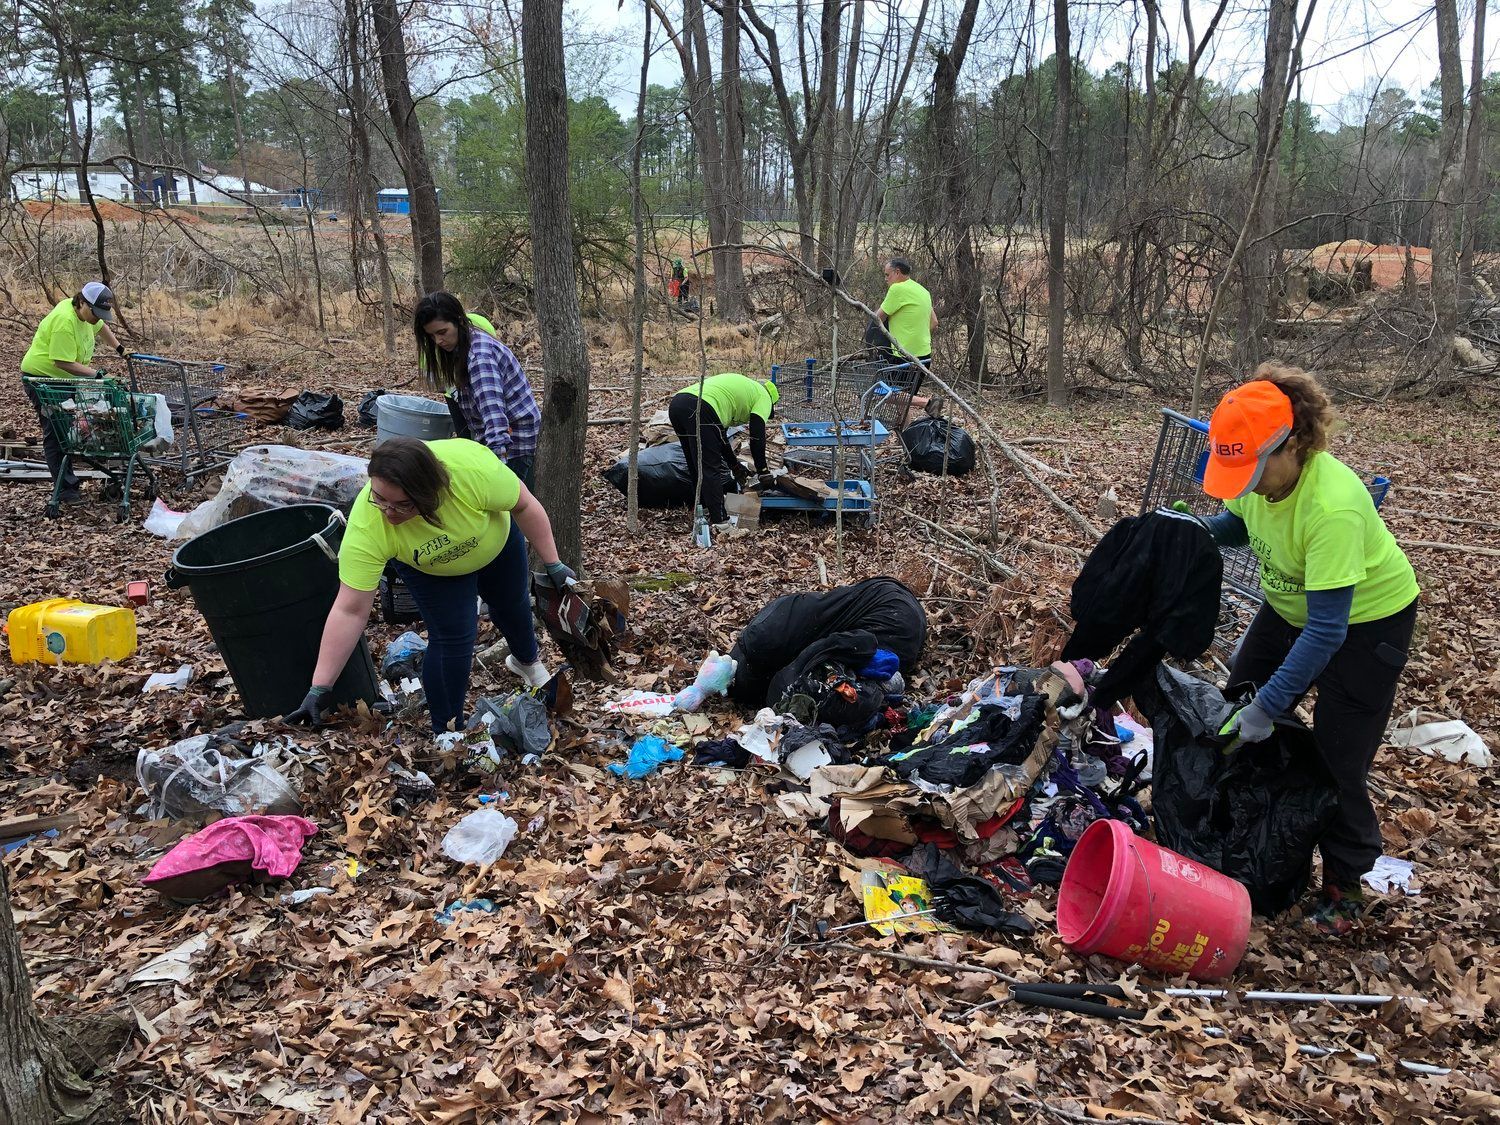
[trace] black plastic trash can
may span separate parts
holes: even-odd
[[[312,681],[324,625],[339,589],[337,551],[344,529],[343,515],[328,505],[304,504],[273,509],[232,520],[187,542],[176,551],[165,581],[172,588],[188,587],[213,636],[250,718],[277,717],[299,707]],[[378,701],[377,672],[363,637],[332,689],[330,699],[334,705]]]

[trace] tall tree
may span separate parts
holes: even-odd
[[[639,476],[638,465],[641,430],[640,416],[644,370],[644,330],[647,295],[642,189],[642,151],[645,137],[652,31],[650,6],[644,8],[643,46],[636,112],[635,133],[631,156],[631,193],[634,246],[634,281],[632,298],[633,348],[631,409],[629,429],[626,526],[633,535],[639,531]]]
[[[51,1125],[89,1120],[103,1104],[103,1095],[81,1079],[38,1019],[32,1000],[32,986],[25,966],[9,902],[9,883],[4,865],[0,863],[0,1120],[10,1125]]]
[[[1064,406],[1067,400],[1063,363],[1063,331],[1066,312],[1065,259],[1066,222],[1069,192],[1068,165],[1069,132],[1072,107],[1072,68],[1068,0],[1054,0],[1054,25],[1056,84],[1048,164],[1048,313],[1047,394],[1049,405]]]
[[[1479,166],[1484,130],[1483,98],[1484,82],[1486,0],[1476,0],[1475,18],[1471,61],[1470,86],[1462,181],[1464,190],[1464,210],[1459,272],[1460,301],[1466,301],[1471,295],[1480,205]]]
[[[958,136],[957,82],[968,52],[978,10],[978,0],[964,0],[951,48],[938,50],[933,82],[933,131],[941,188],[940,208],[943,251],[953,256],[956,310],[964,319],[968,332],[966,368],[977,383],[984,363],[984,332],[982,319],[981,280],[975,251],[969,202],[969,162]]]
[[[536,310],[540,333],[545,385],[537,469],[538,495],[549,514],[561,557],[576,569],[581,563],[581,494],[589,394],[589,359],[583,330],[573,245],[569,176],[568,97],[562,33],[562,0],[529,0],[523,7],[521,22],[525,103],[527,178]]]
[[[444,289],[441,218],[436,188],[412,94],[404,35],[395,0],[372,0],[372,11],[385,93],[409,195],[411,227],[416,248],[419,286],[424,293]]]
[[[1431,272],[1435,325],[1430,347],[1434,371],[1440,376],[1451,370],[1453,342],[1459,322],[1457,216],[1464,191],[1462,180],[1464,107],[1464,88],[1456,0],[1434,0],[1437,33],[1441,106],[1437,188],[1432,221]]]

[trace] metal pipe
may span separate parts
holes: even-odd
[[[1391,995],[1315,993],[1260,991],[1239,992],[1223,989],[1204,989],[1168,988],[1162,990],[1167,996],[1206,999],[1223,999],[1236,998],[1246,1001],[1282,1003],[1325,1003],[1371,1007],[1378,1007],[1399,998]]]
[[[1380,1061],[1375,1055],[1365,1052],[1298,1043],[1295,1050],[1300,1054],[1308,1057],[1321,1058],[1339,1054],[1346,1054],[1352,1061],[1367,1065],[1379,1065]],[[1452,1073],[1451,1069],[1431,1064],[1396,1058],[1397,1065],[1409,1072],[1422,1075],[1443,1076]],[[1201,1029],[1205,1034],[1217,1039],[1228,1039],[1228,1033],[1222,1028],[1206,1026]]]

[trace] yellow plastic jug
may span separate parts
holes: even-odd
[[[32,662],[92,664],[108,659],[121,660],[133,653],[138,645],[135,615],[131,609],[85,603],[76,599],[53,598],[13,609],[6,619],[6,629],[12,661],[17,664]]]

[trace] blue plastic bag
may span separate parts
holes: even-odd
[[[633,779],[642,779],[654,772],[662,763],[680,760],[683,756],[682,749],[668,744],[660,736],[648,735],[638,739],[632,747],[626,763],[612,763],[607,767],[613,774]]]

